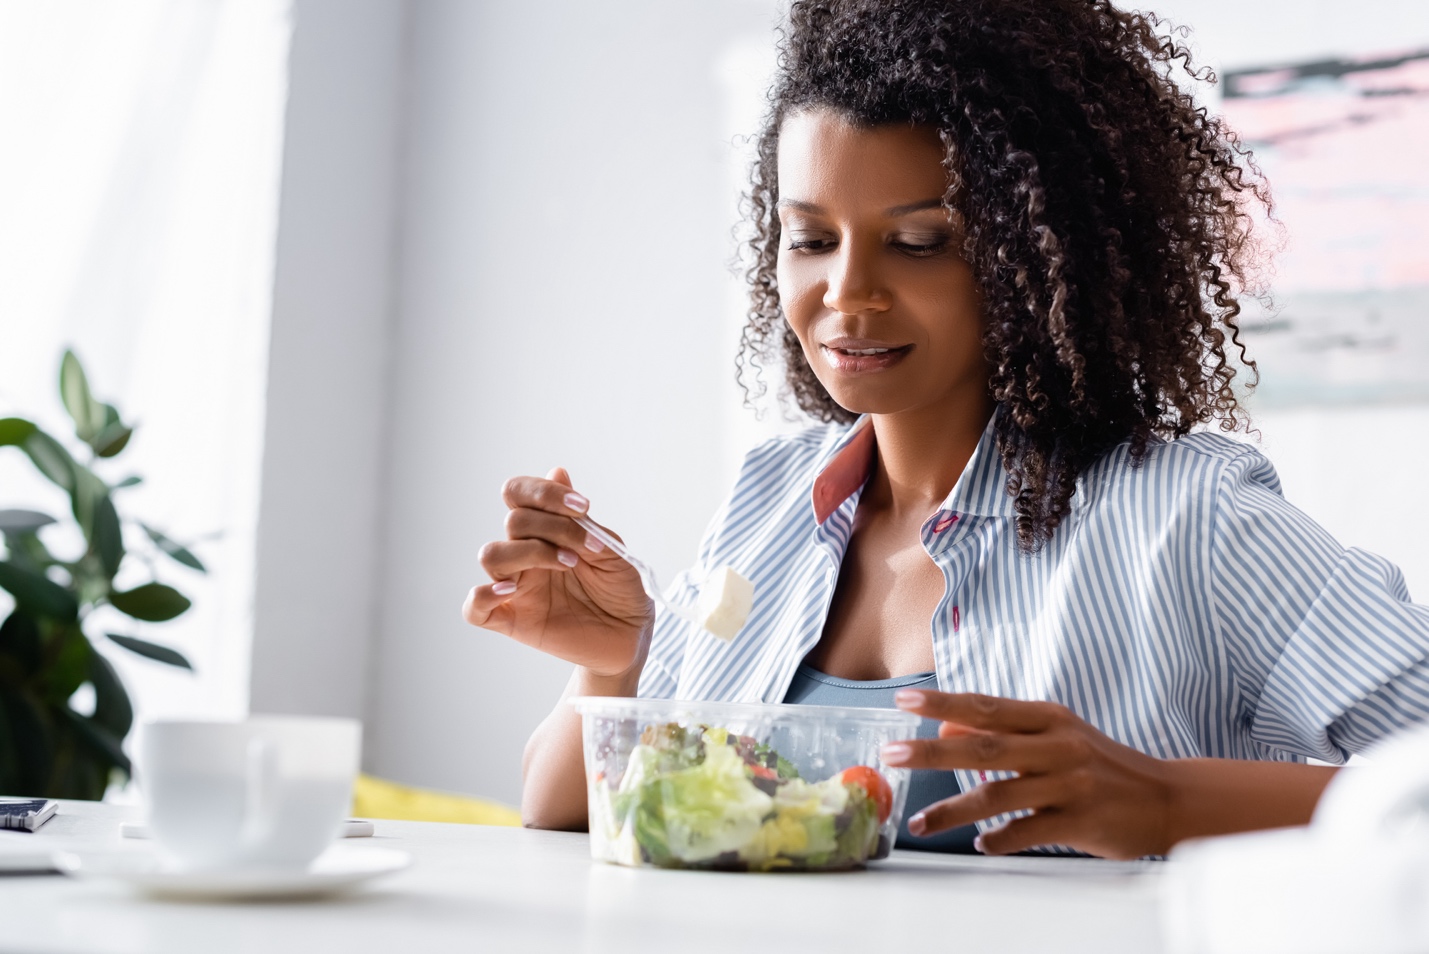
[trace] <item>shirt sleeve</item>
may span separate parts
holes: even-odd
[[[1219,483],[1214,509],[1210,569],[1216,613],[1227,651],[1227,664],[1241,701],[1240,715],[1269,758],[1281,753],[1339,763],[1396,730],[1429,718],[1429,608],[1412,603],[1399,568],[1377,555],[1338,544],[1323,528],[1282,498],[1273,468],[1263,456],[1248,448],[1228,463]]]
[[[1361,752],[1395,731],[1407,725],[1423,722],[1429,709],[1429,659],[1423,659],[1395,679],[1386,683],[1331,724],[1328,734],[1332,742],[1348,752]]]

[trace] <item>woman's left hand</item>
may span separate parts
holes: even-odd
[[[1025,702],[980,695],[907,690],[897,693],[897,707],[942,722],[938,738],[891,743],[882,749],[885,764],[921,769],[1003,771],[1017,772],[1017,777],[983,783],[972,790],[930,806],[909,819],[909,830],[916,835],[936,832],[1013,811],[1030,809],[1032,813],[979,836],[977,847],[986,854],[1008,854],[1043,845],[1061,844],[1101,857],[1128,859],[1170,851],[1172,790],[1162,761],[1110,739],[1064,706],[1047,702]]]

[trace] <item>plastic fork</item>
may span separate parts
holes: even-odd
[[[636,571],[647,594],[656,602],[680,617],[703,628],[703,622],[699,615],[691,608],[669,601],[664,595],[652,568],[634,555],[615,537],[586,516],[580,515],[573,518],[575,522],[624,560]]]

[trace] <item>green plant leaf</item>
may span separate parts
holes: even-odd
[[[122,489],[134,486],[143,482],[143,478],[137,475],[131,475],[112,485],[112,489]]]
[[[96,801],[101,800],[107,788],[110,777],[123,774],[112,763],[108,756],[100,753],[65,716],[56,712],[58,742],[53,770],[46,784],[46,796],[52,798]]]
[[[16,565],[43,575],[48,567],[57,563],[38,536],[34,533],[6,534],[4,542],[9,551],[8,556],[9,560]]]
[[[71,496],[72,510],[86,538],[93,546],[95,531],[95,523],[100,502],[108,497],[109,487],[85,466],[75,463],[73,469],[75,481]]]
[[[122,425],[113,425],[104,429],[89,444],[99,458],[112,458],[123,450],[132,436],[133,430]]]
[[[200,560],[189,550],[158,531],[141,522],[140,525],[157,547],[178,562],[201,572],[207,573],[206,568]]]
[[[87,378],[79,361],[72,351],[67,349],[62,359],[60,374],[60,388],[62,400],[66,409],[75,423],[77,436],[88,444],[104,429],[106,416],[105,406],[92,397]]]
[[[77,426],[82,428],[88,424],[91,414],[92,400],[86,376],[79,361],[72,351],[67,349],[62,358],[60,373],[60,389],[63,404]]]
[[[9,723],[8,707],[6,703],[4,686],[0,686],[0,791],[9,792],[19,792],[21,768],[19,760],[20,754]]]
[[[128,591],[111,593],[109,599],[115,608],[136,619],[153,622],[167,621],[180,615],[191,606],[191,602],[176,590],[164,584],[149,583]]]
[[[43,475],[67,492],[73,493],[75,482],[75,469],[77,465],[66,449],[42,430],[35,428],[19,445]]]
[[[126,635],[107,633],[108,638],[117,644],[139,655],[164,663],[192,671],[193,667],[184,656],[174,649]]]
[[[77,625],[72,624],[57,631],[51,631],[48,658],[41,674],[42,695],[51,705],[62,706],[89,677],[91,657],[95,654],[93,648]]]
[[[22,509],[5,509],[0,511],[0,532],[9,534],[32,533],[43,527],[57,522],[53,517],[37,511]]]
[[[123,751],[121,742],[108,730],[93,720],[85,717],[66,706],[60,710],[62,714],[78,731],[79,737],[111,765],[129,775],[132,771],[132,767],[129,759]]]
[[[22,609],[16,608],[0,626],[0,655],[12,659],[17,670],[15,674],[21,682],[27,679],[40,668],[42,657],[42,637],[36,620]]]
[[[9,791],[37,796],[48,795],[46,789],[53,769],[57,739],[55,728],[45,709],[27,688],[22,687],[17,691],[0,693],[0,704],[5,706],[17,755],[19,770],[18,787]]]
[[[23,444],[30,436],[38,430],[37,426],[28,420],[13,417],[0,419],[0,446]]]
[[[92,720],[108,730],[121,741],[126,737],[132,726],[134,713],[128,694],[112,664],[98,651],[91,652],[89,679],[94,688],[96,701]]]
[[[66,622],[76,620],[78,613],[78,602],[69,591],[44,576],[10,562],[0,561],[0,587],[10,592],[18,604],[34,615]]]
[[[110,404],[103,404],[104,422],[99,432],[89,443],[96,455],[102,458],[112,458],[123,450],[133,433],[133,429],[123,423],[116,408]]]
[[[57,521],[46,514],[30,510],[12,509],[0,511],[0,533],[10,561],[21,568],[43,575],[46,568],[55,562],[42,541],[37,536],[38,530]]]
[[[111,581],[117,572],[124,555],[121,525],[117,512],[109,495],[105,494],[95,503],[93,543],[105,572]]]

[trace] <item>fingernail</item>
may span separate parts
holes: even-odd
[[[604,543],[592,534],[587,533],[584,543],[585,547],[592,552],[601,552],[605,547]]]
[[[986,853],[983,844],[981,835],[977,835],[973,841],[973,846],[978,853]]]
[[[881,746],[881,755],[884,762],[893,765],[901,764],[909,759],[912,754],[912,747],[905,743],[891,743]]]
[[[514,581],[508,581],[495,582],[492,587],[492,592],[497,595],[504,596],[515,592],[517,585]]]
[[[920,812],[909,818],[908,823],[908,830],[914,835],[921,836],[925,833],[927,825],[926,815]]]
[[[588,510],[589,502],[585,497],[573,492],[565,495],[563,499],[564,504],[570,509],[580,513],[584,513]]]
[[[899,707],[910,708],[921,707],[926,703],[927,699],[926,695],[922,692],[917,690],[903,689],[898,691],[895,695],[895,702]]]
[[[578,564],[579,560],[578,556],[574,552],[564,549],[559,549],[557,553],[557,560],[564,565],[570,567],[574,567]]]

